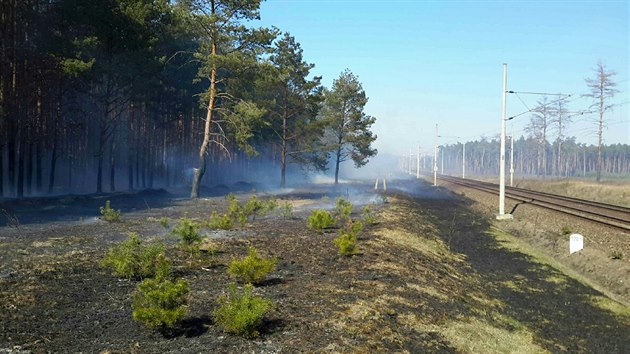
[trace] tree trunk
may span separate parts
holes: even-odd
[[[335,188],[338,184],[338,180],[339,170],[341,155],[341,149],[342,151],[341,144],[337,150],[336,155],[335,174]]]
[[[28,196],[32,195],[32,188],[33,166],[33,145],[34,144],[30,143],[26,145],[28,149],[26,157],[26,172],[25,170],[26,178],[26,193]]]
[[[602,158],[602,145],[603,123],[604,101],[604,93],[602,87],[600,95],[600,114],[598,130],[598,151],[597,162],[596,181],[599,183],[601,180]]]
[[[287,152],[287,114],[285,109],[283,116],[283,125],[281,153],[281,179],[280,188],[286,188],[286,168],[287,162],[286,158]]]
[[[24,154],[25,145],[23,141],[22,137],[18,138],[19,143],[18,154],[18,167],[17,190],[17,197],[21,199],[24,195],[24,167],[25,169]]]
[[[210,95],[205,124],[204,137],[199,153],[199,159],[200,167],[194,169],[193,181],[192,185],[191,196],[192,199],[198,198],[198,191],[201,180],[206,171],[206,155],[210,141],[212,123],[216,92],[216,73],[217,71],[216,66],[213,61],[211,72],[210,85]],[[216,57],[216,44],[213,40],[212,47],[212,58]],[[214,14],[214,7],[212,11]]]
[[[131,147],[135,147],[137,150],[137,142],[134,146],[133,131],[134,105],[133,101],[130,101],[129,111],[128,126],[129,148],[127,152],[127,156],[128,188],[131,192],[134,189],[133,184],[133,155]]]
[[[112,142],[110,150],[110,189],[111,193],[116,191],[115,180],[115,156],[116,152],[115,137],[112,137]]]
[[[3,177],[4,165],[3,157],[4,153],[4,146],[0,144],[0,197],[1,199],[4,195],[4,175]],[[2,137],[2,132],[0,129],[0,137]]]
[[[42,192],[43,180],[43,165],[42,142],[41,140],[36,143],[35,158],[36,185],[36,192]]]

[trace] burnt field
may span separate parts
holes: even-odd
[[[625,353],[630,350],[630,312],[619,287],[565,264],[537,251],[544,243],[526,244],[526,238],[505,233],[503,224],[494,225],[482,198],[464,190],[457,193],[414,180],[391,181],[386,195],[375,195],[372,183],[346,185],[338,191],[354,205],[352,219],[362,219],[361,206],[371,204],[376,211],[376,224],[366,225],[358,236],[359,252],[352,256],[341,255],[333,241],[340,229],[332,226],[321,234],[306,227],[306,220],[313,209],[331,209],[337,196],[327,185],[275,195],[279,202],[292,204],[292,214],[269,213],[229,230],[201,229],[216,252],[195,263],[179,250],[171,232],[174,224],[183,216],[201,222],[208,219],[212,211],[224,212],[229,208],[223,194],[235,188],[215,188],[195,201],[161,190],[130,194],[32,199],[1,206],[21,222],[0,227],[0,352],[135,352],[139,353],[172,352],[288,353],[295,352],[578,352]],[[100,264],[108,249],[127,237],[127,232],[137,232],[142,239],[162,239],[173,262],[176,276],[186,280],[190,288],[187,312],[182,322],[166,334],[149,329],[131,317],[131,303],[138,281],[118,278]],[[211,316],[219,298],[232,281],[226,270],[232,258],[244,256],[252,245],[265,257],[277,256],[277,267],[253,292],[271,300],[274,306],[264,320],[258,337],[251,339],[224,332]],[[110,223],[99,219],[98,208],[110,199],[113,208],[122,209],[121,221]],[[611,259],[598,261],[591,253],[594,272],[605,273]],[[244,186],[236,198],[243,201],[251,197],[252,186]],[[255,194],[264,201],[272,196],[260,191]],[[626,265],[627,258],[611,265]]]

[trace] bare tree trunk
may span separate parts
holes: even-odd
[[[341,159],[342,146],[341,145],[341,137],[339,140],[339,146],[336,152],[336,156],[335,173],[335,188],[338,184],[338,180],[339,170]]]
[[[27,146],[28,150],[27,149],[26,162],[26,194],[30,196],[31,194],[32,196],[32,188],[33,166],[33,144],[28,142]]]
[[[206,155],[210,141],[212,123],[216,92],[216,73],[217,71],[215,63],[212,64],[210,83],[210,95],[205,124],[204,137],[199,153],[199,157],[200,167],[195,169],[194,170],[193,180],[191,194],[192,199],[198,198],[198,191],[201,180],[206,171]],[[216,44],[213,40],[212,47],[212,58],[216,57]],[[212,10],[214,14],[214,8]]]
[[[115,180],[115,162],[116,162],[115,158],[116,150],[115,137],[112,137],[112,141],[110,151],[110,189],[111,193],[116,191]]]
[[[18,155],[18,167],[17,190],[17,197],[21,199],[24,195],[24,170],[25,166],[24,155],[25,144],[22,137],[17,138],[19,142]]]
[[[599,183],[601,180],[602,158],[602,144],[603,124],[604,102],[604,98],[603,87],[600,96],[600,109],[599,111],[600,115],[598,129],[598,149],[597,164],[596,181]]]
[[[137,144],[134,145],[133,132],[133,128],[132,130],[133,125],[134,113],[134,104],[132,99],[129,105],[128,130],[129,148],[127,152],[127,161],[128,183],[128,189],[133,192],[133,155],[131,147],[135,147],[137,150]]]
[[[287,114],[286,109],[283,115],[283,123],[282,128],[283,130],[282,135],[281,158],[281,180],[280,187],[285,189],[286,183],[286,168],[287,162],[286,158],[287,152]]]

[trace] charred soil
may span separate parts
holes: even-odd
[[[279,201],[292,203],[294,216],[266,215],[230,231],[203,230],[218,251],[202,264],[188,261],[159,220],[165,216],[171,225],[182,216],[206,221],[212,211],[225,212],[228,204],[222,196],[194,200],[174,199],[164,195],[130,206],[113,202],[111,207],[124,209],[120,222],[110,223],[90,217],[72,221],[55,219],[0,229],[0,352],[140,352],[231,352],[235,353],[320,352],[581,352],[624,353],[630,350],[630,310],[551,265],[509,246],[509,240],[499,237],[488,216],[472,207],[473,201],[414,180],[391,181],[387,202],[377,204],[377,224],[366,226],[358,238],[359,254],[348,257],[339,254],[333,242],[338,230],[333,228],[321,234],[306,228],[306,218],[312,208],[331,207],[334,202],[322,188],[279,195]],[[187,280],[190,286],[188,314],[180,325],[165,334],[148,329],[131,318],[131,300],[138,281],[118,279],[100,265],[106,251],[133,230],[145,238],[163,238],[175,263],[177,275]],[[277,268],[254,292],[272,300],[276,307],[265,319],[259,338],[249,339],[224,333],[212,320],[212,312],[231,280],[226,270],[231,259],[245,255],[249,246],[255,246],[262,255],[278,257]],[[357,186],[349,196],[355,207],[352,218],[361,219],[358,204],[381,200],[366,186]],[[237,198],[244,200],[250,196],[242,193]]]

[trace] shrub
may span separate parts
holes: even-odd
[[[154,276],[156,272],[156,259],[158,255],[164,252],[164,245],[158,242],[145,245],[140,239],[138,233],[130,232],[128,236],[127,240],[123,241],[109,250],[103,260],[103,266],[112,268],[113,274],[119,277],[128,278],[142,278]]]
[[[259,283],[266,278],[267,275],[275,268],[277,261],[276,257],[265,259],[259,256],[255,247],[249,247],[248,254],[245,258],[239,260],[234,258],[229,265],[228,272],[232,277],[236,278],[243,283],[250,283],[255,284]]]
[[[362,231],[364,225],[359,221],[353,221],[349,219],[349,220],[344,229],[340,233],[338,237],[333,240],[333,243],[337,245],[341,254],[346,256],[350,256],[358,253],[357,241],[357,237],[358,233]]]
[[[199,233],[200,227],[197,223],[192,220],[188,218],[181,218],[178,224],[173,228],[172,233],[176,235],[180,236],[181,243],[187,246],[198,244],[202,239]]]
[[[274,197],[266,201],[259,200],[254,194],[245,204],[241,209],[241,211],[245,216],[246,218],[253,217],[254,220],[256,216],[262,216],[276,209],[278,206],[277,200]]]
[[[324,229],[329,227],[334,224],[334,220],[331,214],[325,210],[317,209],[312,211],[307,221],[307,226],[312,229],[316,230],[320,232]]]
[[[573,233],[570,227],[566,226],[563,226],[561,229],[561,234],[564,236],[569,235]]]
[[[268,213],[272,212],[277,209],[279,205],[277,199],[274,197],[273,197],[268,200],[267,201],[265,207],[265,212]]]
[[[266,210],[266,203],[260,200],[254,195],[245,204],[242,208],[242,212],[244,213],[247,218],[251,217],[255,218],[258,215],[263,215]]]
[[[352,204],[349,201],[342,197],[340,197],[336,199],[336,201],[334,211],[335,216],[340,223],[349,219],[352,212],[353,208]]]
[[[272,309],[273,305],[270,300],[252,294],[253,290],[253,286],[249,284],[245,286],[242,292],[237,289],[236,284],[233,283],[229,285],[229,293],[218,298],[219,306],[214,310],[213,314],[215,321],[227,332],[250,337],[257,337],[259,334],[258,329],[262,324],[264,316]]]
[[[291,203],[287,202],[279,206],[279,213],[282,218],[287,219],[292,218],[293,216],[293,207]]]
[[[356,254],[358,252],[357,243],[357,238],[356,234],[352,233],[353,232],[342,231],[340,235],[332,241],[339,247],[339,251],[342,255],[349,256]]]
[[[370,206],[365,206],[363,209],[363,220],[368,224],[375,224],[377,221],[376,215]]]
[[[186,312],[187,299],[187,295],[189,291],[188,285],[185,281],[181,279],[176,282],[166,279],[159,279],[146,279],[137,286],[132,305],[132,315],[135,320],[142,321],[150,328],[158,328],[162,330],[172,327],[184,317]]]
[[[104,207],[100,207],[100,212],[102,216],[101,218],[106,221],[111,222],[116,222],[120,220],[121,212],[120,210],[116,210],[111,208],[109,199],[107,200]]]
[[[220,215],[214,210],[211,215],[210,220],[208,223],[208,228],[214,229],[231,230],[234,226],[234,220],[227,214]]]
[[[167,217],[163,217],[159,219],[161,226],[166,229],[169,227],[169,219]]]

